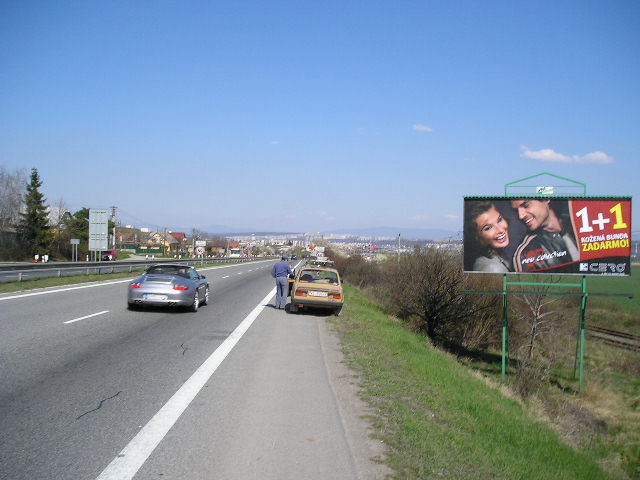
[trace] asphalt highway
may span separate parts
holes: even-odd
[[[237,479],[382,479],[387,471],[371,458],[383,455],[382,445],[370,438],[368,426],[362,418],[367,409],[358,399],[352,373],[344,366],[337,342],[323,314],[291,315],[268,305],[274,303],[274,283],[269,273],[273,260],[200,270],[209,278],[212,289],[211,303],[194,312],[165,309],[126,310],[126,280],[0,295],[0,479]]]

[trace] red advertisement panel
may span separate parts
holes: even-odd
[[[627,197],[604,198],[504,197],[466,198],[464,204],[464,270],[470,272],[499,273],[567,273],[597,275],[629,275],[631,250],[631,199]]]

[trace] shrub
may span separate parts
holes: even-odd
[[[464,294],[464,290],[469,281],[463,272],[459,255],[435,249],[427,249],[426,251],[402,257],[399,262],[389,266],[386,272],[386,279],[383,290],[387,307],[391,313],[410,323],[417,332],[427,335],[433,343],[451,348],[462,347],[478,347],[486,344],[497,326],[495,315],[496,297]],[[472,334],[481,336],[472,339]]]
[[[333,261],[336,268],[340,273],[341,277],[360,288],[374,287],[380,284],[382,280],[382,272],[383,268],[380,264],[367,261],[360,256],[356,255],[349,256],[341,255],[331,249],[328,254]]]

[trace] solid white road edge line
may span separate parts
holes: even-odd
[[[65,324],[69,324],[83,320],[94,317],[100,315],[108,313],[110,311],[100,311],[102,312],[95,313],[71,320],[63,322]]]
[[[202,388],[242,337],[265,307],[276,291],[275,287],[264,298],[248,315],[229,336],[193,374],[182,386],[102,472],[95,480],[131,480],[135,475]]]

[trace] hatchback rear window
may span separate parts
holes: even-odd
[[[308,282],[313,283],[322,283],[329,284],[338,285],[338,275],[334,272],[323,270],[310,270],[302,270],[300,277],[300,281]]]

